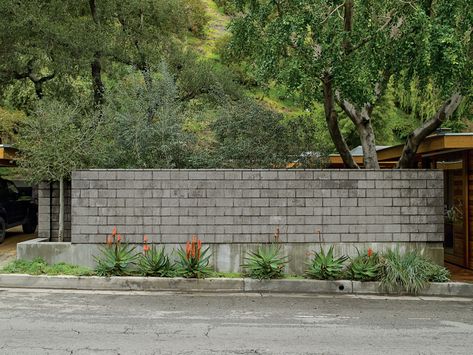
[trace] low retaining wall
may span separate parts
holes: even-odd
[[[428,258],[439,264],[443,265],[444,252],[442,243],[403,242],[395,243],[390,243],[285,243],[281,244],[283,254],[288,256],[290,261],[285,269],[285,273],[303,275],[307,267],[306,263],[310,261],[314,251],[319,251],[321,246],[326,250],[333,245],[335,255],[343,255],[356,256],[359,250],[365,250],[369,247],[378,252],[398,248],[402,252],[415,249]],[[17,258],[29,260],[40,257],[50,264],[64,262],[91,267],[95,267],[94,256],[99,255],[101,244],[80,244],[49,242],[45,239],[37,239],[17,244]],[[217,244],[210,244],[211,259],[210,264],[214,270],[222,272],[241,272],[241,266],[244,262],[244,258],[247,251],[256,249],[257,245],[249,243]],[[184,245],[164,244],[166,250],[174,259],[178,256],[171,252]],[[136,250],[141,252],[141,247]]]

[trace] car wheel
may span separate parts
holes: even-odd
[[[32,234],[35,232],[37,225],[37,221],[35,216],[29,216],[28,219],[25,224],[22,225],[23,232],[26,234]]]
[[[5,221],[3,217],[0,217],[0,242],[1,244],[4,240],[6,235],[6,225]]]

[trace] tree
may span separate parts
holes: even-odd
[[[346,166],[350,168],[357,168],[339,126],[339,116],[336,105],[347,115],[356,127],[363,149],[365,168],[379,168],[372,120],[375,107],[385,94],[390,81],[405,81],[407,86],[415,78],[420,90],[427,85],[433,85],[436,96],[445,100],[434,116],[410,134],[399,167],[411,165],[418,146],[423,139],[453,114],[464,95],[471,95],[471,70],[473,13],[471,3],[465,0],[413,1],[382,0],[378,1],[345,0],[341,1],[309,0],[298,1],[236,0],[242,14],[234,18],[231,25],[232,39],[229,49],[233,55],[254,63],[254,69],[260,80],[274,81],[300,93],[311,103],[318,99],[323,100],[326,120],[330,135]]]
[[[171,0],[147,0],[126,2],[87,0],[74,1],[70,0],[56,0],[44,1],[36,0],[24,1],[5,0],[0,3],[0,92],[11,85],[25,81],[34,86],[37,100],[43,98],[47,92],[49,96],[57,100],[67,100],[69,92],[63,88],[74,86],[79,81],[85,81],[91,89],[94,107],[102,105],[108,78],[112,82],[123,67],[131,67],[142,72],[145,79],[149,83],[151,70],[157,66],[174,46],[180,46],[190,32],[193,35],[200,35],[205,27],[206,19],[199,1]],[[52,82],[61,83],[54,86]]]
[[[33,183],[58,181],[60,185],[59,241],[63,241],[64,223],[64,181],[69,178],[72,171],[86,166],[91,157],[95,152],[91,151],[96,132],[94,126],[85,120],[79,109],[56,101],[43,101],[38,104],[33,114],[26,117],[20,128],[17,145],[20,152],[18,164],[25,174]]]

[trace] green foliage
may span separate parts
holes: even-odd
[[[450,273],[448,269],[440,265],[431,262],[427,267],[428,280],[431,282],[449,282],[450,280]]]
[[[159,76],[147,85],[131,74],[125,84],[113,88],[106,96],[106,103],[100,114],[100,124],[97,129],[99,138],[95,143],[95,148],[97,160],[93,164],[103,167],[118,168],[184,168],[191,152],[192,136],[183,130],[183,122],[184,118],[181,105],[178,99],[177,87],[174,78],[163,62],[160,68]]]
[[[210,247],[208,247],[202,251],[201,241],[197,237],[193,236],[192,242],[187,242],[185,251],[182,247],[177,251],[178,259],[175,266],[177,275],[186,278],[204,278],[212,274],[212,270],[209,266],[209,261],[211,254],[209,254]]]
[[[91,143],[96,136],[96,130],[84,117],[78,107],[72,107],[61,102],[42,100],[37,106],[32,115],[26,117],[20,128],[17,138],[17,146],[20,151],[18,165],[26,176],[33,182],[48,181],[57,181],[63,178],[68,178],[73,170],[85,167],[88,161],[93,154],[91,150]]]
[[[182,47],[187,37],[202,37],[206,29],[208,19],[205,11],[205,7],[200,0],[149,0],[125,2],[103,1],[96,0],[76,2],[69,0],[54,0],[46,2],[38,0],[23,2],[7,0],[0,3],[0,41],[2,48],[0,55],[0,101],[5,100],[14,107],[27,111],[31,109],[34,102],[44,97],[71,103],[78,100],[89,107],[93,106],[91,89],[97,78],[102,82],[105,90],[116,80],[120,81],[119,72],[125,68],[133,68],[134,72],[141,73],[147,81],[149,69],[155,67],[177,47]],[[92,75],[90,69],[93,62],[98,65]]]
[[[163,246],[160,250],[154,246],[144,249],[142,255],[141,253],[138,259],[138,269],[141,275],[146,276],[170,277],[174,275],[174,271],[168,256],[165,252]]]
[[[379,256],[377,253],[371,251],[369,248],[368,251],[360,254],[358,251],[358,256],[351,260],[347,270],[352,280],[363,281],[375,281],[379,279],[381,274],[381,268]]]
[[[344,263],[349,257],[344,255],[339,257],[334,257],[333,252],[333,246],[331,246],[326,254],[322,247],[319,252],[314,252],[314,256],[311,262],[307,263],[308,267],[305,273],[307,277],[315,279],[326,280],[331,280],[339,278],[343,273]]]
[[[133,266],[134,268],[139,256],[135,249],[137,248],[121,242],[121,236],[114,233],[111,234],[113,235],[108,237],[106,245],[101,247],[99,256],[93,256],[96,263],[95,272],[100,276],[123,276],[129,274]]]
[[[288,151],[288,131],[282,122],[282,116],[250,100],[242,100],[222,108],[216,120],[212,125],[218,143],[215,154],[219,166],[230,168],[244,167],[249,168],[266,168],[287,162],[291,152]]]
[[[26,260],[15,260],[10,263],[0,270],[0,273],[6,273],[38,275],[61,275],[84,276],[89,276],[93,275],[93,271],[88,268],[80,266],[67,264],[68,263],[59,263],[51,265],[47,264],[43,258],[37,258],[32,261]]]
[[[388,0],[369,2],[358,0],[351,1],[352,12],[343,11],[348,2],[300,1],[232,0],[232,4],[238,7],[240,13],[233,17],[230,27],[232,37],[222,54],[223,58],[232,63],[239,60],[243,69],[261,85],[279,85],[301,97],[310,111],[315,100],[323,101],[322,82],[329,75],[339,102],[344,99],[360,110],[367,102],[382,108],[373,112],[372,120],[378,145],[397,143],[440,108],[441,103],[457,91],[468,98],[464,102],[471,102],[472,91],[471,30],[473,22],[473,12],[464,10],[471,7],[467,0],[454,1],[444,0],[432,2],[418,1],[409,2]],[[340,126],[351,147],[358,145],[360,137],[349,118],[342,118]],[[457,119],[447,124],[457,130],[462,129],[461,121]],[[344,16],[348,13],[352,13],[351,24],[348,29]],[[469,108],[461,111],[471,119],[471,103]],[[394,85],[394,96],[388,87],[390,82]]]
[[[281,246],[275,244],[268,245],[259,246],[255,251],[248,251],[244,261],[245,262],[242,266],[249,277],[262,280],[263,279],[270,279],[281,278],[283,274],[284,268],[289,262],[287,256],[282,256]]]
[[[402,254],[397,250],[390,250],[383,254],[381,259],[382,269],[382,273],[381,284],[382,288],[388,292],[403,292],[415,294],[419,293],[421,290],[427,286],[429,281],[441,282],[445,282],[449,280],[449,275],[447,270],[443,267],[439,266],[419,255],[417,251],[412,251]]]
[[[25,116],[23,112],[16,110],[11,110],[0,106],[0,144],[11,144],[15,142],[19,126],[25,119]]]

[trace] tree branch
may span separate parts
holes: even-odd
[[[352,47],[348,50],[346,52],[347,56],[353,53],[368,43],[374,38],[382,31],[388,26],[391,24],[394,19],[394,15],[397,13],[395,11],[391,11],[391,12],[387,14],[388,18],[386,22],[374,33],[369,36],[366,37],[360,41],[357,45]]]
[[[401,156],[397,165],[398,168],[411,168],[415,167],[415,159],[417,151],[420,145],[425,139],[425,138],[431,134],[437,129],[453,114],[460,104],[463,97],[459,92],[453,94],[449,99],[445,101],[439,109],[430,120],[426,121],[422,126],[414,130],[408,137]]]

